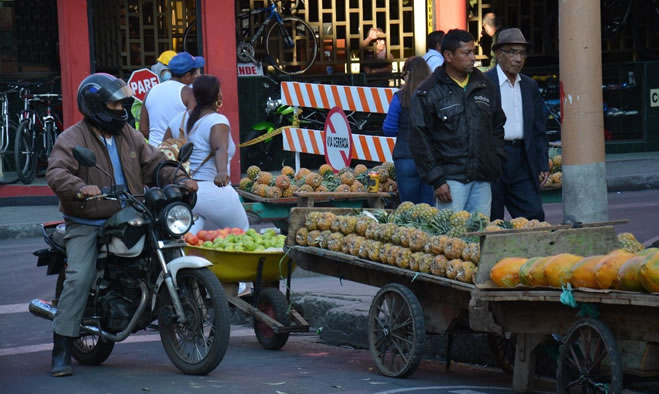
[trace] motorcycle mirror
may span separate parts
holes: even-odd
[[[95,167],[96,163],[95,153],[88,149],[81,146],[76,146],[73,150],[73,155],[76,160],[82,165],[86,167]]]
[[[189,143],[184,144],[179,151],[178,160],[179,163],[183,163],[188,161],[189,160],[194,148],[193,143],[187,142]]]

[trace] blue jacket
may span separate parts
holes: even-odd
[[[524,136],[524,145],[528,163],[535,181],[534,183],[538,191],[540,190],[539,179],[538,175],[540,171],[549,171],[548,162],[548,142],[546,134],[546,114],[544,108],[543,101],[536,81],[529,77],[520,73],[521,80],[520,85],[523,106]],[[499,100],[501,100],[500,84],[496,67],[484,73],[495,84]]]
[[[392,98],[387,115],[383,124],[383,132],[385,136],[396,137],[396,143],[392,155],[393,159],[411,159],[412,157],[409,146],[409,109],[401,106],[399,91]]]

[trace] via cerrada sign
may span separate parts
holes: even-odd
[[[352,140],[352,136],[349,122],[343,110],[339,107],[334,107],[329,112],[325,121],[324,134],[324,147],[326,162],[336,171],[349,166],[350,164],[353,152]]]

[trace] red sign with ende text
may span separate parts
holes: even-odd
[[[324,136],[324,146],[326,162],[336,171],[349,166],[351,161],[353,151],[351,130],[350,125],[346,116],[342,109],[338,107],[334,107],[329,112],[325,121]]]
[[[143,102],[148,91],[154,86],[159,83],[158,76],[150,70],[145,68],[146,69],[135,70],[131,75],[128,81],[128,85],[133,91],[134,95],[133,97],[142,102]]]

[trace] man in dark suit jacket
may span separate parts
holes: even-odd
[[[508,159],[504,166],[503,176],[499,180],[492,183],[492,199],[491,220],[504,218],[504,205],[512,217],[522,217],[544,221],[544,212],[541,199],[540,186],[546,182],[549,175],[548,156],[548,146],[545,124],[546,119],[542,99],[539,92],[537,83],[529,77],[520,73],[531,45],[527,42],[519,29],[511,28],[501,32],[493,48],[497,56],[498,65],[485,75],[495,83],[507,119],[505,125],[504,146]]]

